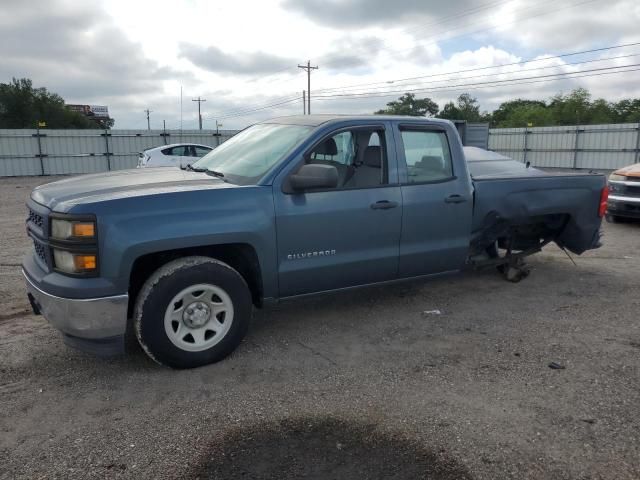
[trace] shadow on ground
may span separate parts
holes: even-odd
[[[235,429],[213,442],[208,454],[189,476],[212,479],[279,479],[302,478],[314,480],[367,478],[372,479],[398,479],[463,480],[473,478],[464,467],[446,458],[443,451],[434,452],[423,448],[400,434],[380,432],[374,425],[341,420],[333,418],[311,417],[255,425],[251,427]]]

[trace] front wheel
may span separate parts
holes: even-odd
[[[195,256],[177,259],[159,268],[144,284],[137,299],[134,312],[134,327],[138,341],[147,354],[158,363],[175,368],[191,368],[219,361],[231,353],[239,344],[247,332],[252,312],[251,294],[243,277],[229,265],[212,258]]]

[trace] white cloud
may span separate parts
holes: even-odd
[[[4,0],[0,5],[0,81],[6,82],[13,76],[26,76],[75,102],[108,104],[118,127],[145,128],[144,108],[152,109],[152,123],[180,124],[180,85],[183,89],[183,126],[191,129],[197,124],[196,109],[190,98],[200,95],[208,100],[202,107],[206,125],[212,125],[214,117],[298,96],[306,86],[306,75],[296,65],[309,59],[320,68],[312,73],[312,91],[366,83],[359,91],[377,91],[449,86],[449,91],[422,92],[442,104],[466,91],[479,98],[483,109],[493,109],[502,101],[518,97],[539,99],[583,85],[597,97],[616,99],[640,95],[637,72],[530,84],[459,88],[452,85],[518,78],[613,65],[640,63],[640,56],[572,67],[566,63],[597,57],[569,57],[522,65],[401,82],[385,83],[392,80],[514,63],[524,59],[640,40],[640,4],[632,0],[545,2],[530,3],[523,0],[479,5],[470,1],[461,2],[361,0],[308,0],[211,2],[207,0],[185,0],[181,2],[112,0],[95,3],[67,0],[29,2]],[[387,97],[313,101],[313,112],[372,112],[400,94]],[[300,102],[225,120],[225,127],[239,127],[269,116],[302,112]],[[597,54],[603,57],[640,52],[640,46]]]

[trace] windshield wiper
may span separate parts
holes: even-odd
[[[180,167],[184,170],[187,170],[197,172],[206,172],[207,170],[208,169],[201,168],[197,168],[192,166],[192,164],[188,164],[183,168],[184,167]]]
[[[206,173],[207,175],[214,176],[218,178],[219,178],[225,182],[229,181],[224,178],[224,174],[221,172],[216,171],[205,168],[193,167],[192,164],[188,164],[184,167],[180,167],[184,170],[187,170],[200,173]]]

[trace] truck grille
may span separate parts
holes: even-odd
[[[43,230],[44,224],[44,220],[42,216],[36,212],[30,209],[29,208],[29,213],[27,221],[32,223],[42,230]]]
[[[35,239],[32,239],[33,241],[35,253],[38,258],[46,265],[47,264],[46,247]]]
[[[34,258],[45,271],[50,271],[51,257],[48,241],[48,209],[32,201],[27,202],[28,211],[28,215],[26,220],[26,224],[28,236],[32,239],[34,248]]]
[[[640,184],[639,182],[638,186],[630,186],[628,184],[624,190],[624,193],[631,196],[639,196],[640,198]]]

